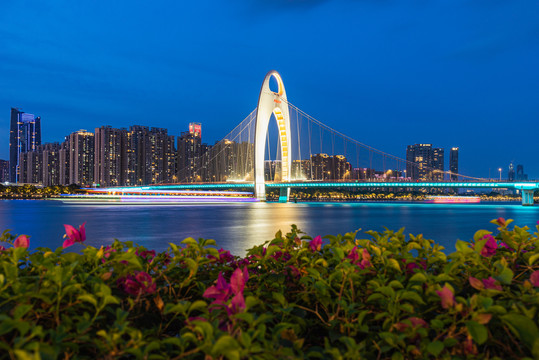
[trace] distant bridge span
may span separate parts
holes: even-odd
[[[321,188],[325,189],[338,188],[427,188],[471,188],[498,189],[503,188],[520,190],[522,195],[522,205],[533,205],[533,194],[535,190],[539,189],[539,182],[358,182],[360,181],[338,182],[308,181],[310,182],[266,182],[265,187],[270,188],[288,189],[295,188]],[[228,182],[224,183],[186,183],[176,184],[154,185],[131,187],[100,188],[101,191],[118,192],[140,191],[147,190],[181,190],[185,189],[196,190],[205,190],[236,189],[240,188],[247,189],[255,189],[255,184],[252,182]],[[287,201],[288,197],[282,197],[279,201]],[[288,192],[281,192],[281,194]]]

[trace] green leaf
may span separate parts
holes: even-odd
[[[485,326],[480,324],[475,321],[467,321],[466,324],[467,329],[469,333],[472,337],[475,342],[480,345],[484,343],[487,340],[488,336],[488,332],[486,327]]]
[[[423,273],[419,272],[417,273],[415,273],[409,280],[409,282],[414,282],[425,283],[427,280],[427,278]]]
[[[190,313],[193,311],[197,310],[201,311],[207,307],[207,303],[205,301],[201,300],[197,300],[191,304],[189,308],[188,313]]]
[[[223,355],[230,359],[234,360],[235,359],[239,359],[239,354],[238,349],[240,348],[238,342],[232,337],[228,335],[223,335],[225,336],[220,337],[214,345],[212,349],[212,352],[215,357],[218,357],[219,355]]]
[[[394,298],[395,296],[395,292],[392,287],[386,286],[385,286],[378,288],[376,291],[381,293],[387,296],[387,297]]]
[[[528,262],[531,267],[538,258],[539,260],[539,253],[535,254],[531,256],[530,257],[528,261]],[[1,284],[1,280],[0,282]]]
[[[335,253],[338,259],[339,260],[343,260],[344,258],[344,252],[342,248],[338,247],[334,248]]]
[[[29,304],[21,304],[15,308],[14,315],[13,315],[15,320],[18,320],[22,318],[26,313],[32,309],[33,305]]]
[[[191,237],[189,237],[180,242],[183,244],[192,245],[198,245],[197,241],[193,238]]]
[[[400,266],[397,260],[393,259],[388,259],[388,266],[400,272],[401,270]]]
[[[97,307],[97,300],[94,295],[89,294],[79,295],[78,300],[79,300],[91,303],[93,305],[96,307]]]
[[[498,276],[494,276],[494,278],[502,283],[507,285],[511,284],[513,278],[513,274],[514,275],[512,270],[506,267],[502,271]]]
[[[539,330],[537,326],[534,321],[525,316],[515,313],[510,313],[505,315],[500,316],[503,322],[510,328],[512,332],[526,344],[530,349],[533,347],[535,340],[539,338]]]
[[[283,294],[278,292],[272,292],[272,295],[273,299],[277,301],[281,306],[285,306],[285,302],[286,302],[285,298]]]
[[[405,291],[405,292],[401,294],[401,300],[409,300],[414,302],[418,304],[425,304],[424,301],[419,294],[413,291]]]
[[[465,254],[473,252],[473,249],[470,248],[470,244],[467,242],[461,240],[457,240],[456,245],[456,249],[457,251]]]
[[[444,348],[444,344],[440,341],[436,341],[432,342],[427,345],[427,351],[431,354],[436,357],[442,352]]]

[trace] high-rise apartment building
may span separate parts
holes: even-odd
[[[71,185],[70,180],[70,154],[68,136],[65,141],[60,145],[59,156],[59,185]]]
[[[167,129],[155,128],[149,128],[145,126],[134,125],[130,127],[127,137],[127,166],[128,170],[127,181],[127,185],[136,185],[156,183],[166,183],[174,181],[176,161],[175,160],[176,156],[174,142],[174,136],[167,135]]]
[[[116,129],[109,126],[103,126],[100,128],[96,128],[94,137],[95,141],[94,174],[94,182],[100,186],[104,187],[113,186],[121,186],[127,184],[127,130],[123,129]]]
[[[352,176],[352,170],[351,165],[343,155],[336,155],[330,156],[323,153],[311,155],[311,156],[312,180],[339,180],[350,179]]]
[[[40,144],[41,146],[41,134],[40,117],[35,117],[33,114],[25,113],[15,108],[11,108],[10,129],[10,182],[15,183],[19,182],[20,165],[19,162],[21,153],[35,151]]]
[[[10,180],[9,177],[9,161],[0,159],[0,183],[8,182]]]
[[[516,168],[516,180],[519,181],[527,181],[528,179],[528,175],[524,173],[523,166],[524,165],[518,164]]]
[[[69,159],[69,183],[84,186],[88,186],[94,184],[94,167],[95,145],[95,138],[94,134],[85,130],[80,130],[69,135],[68,139]]]
[[[414,145],[409,145],[407,148],[406,158],[407,162],[407,176],[414,180],[432,181],[433,180],[443,180],[444,162],[444,150],[441,148],[433,148],[431,144],[416,144]]]
[[[450,151],[449,168],[451,175],[450,177],[451,181],[458,181],[458,175],[457,175],[459,171],[458,160],[458,154],[459,148],[457,147],[452,147]]]
[[[513,163],[511,162],[509,166],[508,175],[508,181],[514,181],[515,179],[515,171]]]
[[[197,123],[189,123],[189,131],[181,133],[177,140],[177,176],[178,182],[193,182],[202,181],[201,175],[200,171],[202,167],[203,154],[202,149],[201,124]]]
[[[48,143],[41,146],[42,160],[42,182],[43,186],[51,186],[58,185],[62,184],[60,180],[60,155],[61,145],[58,143]]]

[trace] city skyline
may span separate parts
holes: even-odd
[[[255,107],[263,75],[272,68],[279,70],[286,84],[290,101],[318,119],[362,142],[402,158],[407,145],[428,142],[444,148],[459,147],[461,172],[472,176],[497,177],[500,166],[506,179],[509,163],[523,164],[531,179],[539,177],[534,136],[539,116],[538,96],[539,73],[534,62],[539,56],[539,44],[535,41],[539,28],[535,20],[539,12],[539,5],[533,2],[511,3],[494,2],[409,4],[395,1],[380,3],[344,1],[310,1],[240,2],[224,5],[213,3],[211,13],[194,3],[178,5],[171,2],[150,7],[124,2],[103,5],[63,3],[42,4],[32,1],[21,4],[7,3],[0,5],[0,35],[5,45],[0,51],[0,109],[15,107],[42,117],[42,143],[58,141],[57,135],[108,124],[118,129],[136,123],[167,129],[178,136],[188,122],[206,123],[205,138],[208,144],[219,140]],[[0,134],[9,132],[9,113],[0,111]],[[8,159],[8,137],[0,136],[0,159]],[[267,45],[276,38],[281,40],[276,56]],[[27,26],[19,27],[16,14],[24,14]],[[145,17],[148,12],[161,15]]]

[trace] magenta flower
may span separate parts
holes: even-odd
[[[530,279],[531,284],[536,287],[539,287],[539,270],[536,270],[531,274]]]
[[[232,273],[230,284],[223,277],[221,272],[219,273],[216,285],[207,288],[203,295],[204,297],[216,299],[210,305],[222,305],[225,309],[228,315],[236,314],[245,308],[245,300],[243,295],[243,291],[248,280],[249,276],[247,268],[245,266],[242,270],[238,268]],[[232,294],[233,296],[229,305],[225,304],[229,299]]]
[[[135,276],[129,275],[124,278],[118,279],[118,285],[123,288],[124,291],[129,294],[135,296],[146,294],[153,294],[156,290],[156,285],[152,278],[148,273],[141,271],[136,271]]]
[[[220,271],[217,281],[216,285],[208,287],[205,291],[203,296],[207,298],[213,298],[215,299],[214,303],[223,303],[227,300],[229,295],[231,292],[231,288],[224,278]]]
[[[501,286],[494,278],[490,277],[487,279],[483,279],[482,282],[485,288],[486,289],[490,289],[502,291],[503,290]]]
[[[372,263],[370,262],[371,256],[365,248],[362,249],[361,253],[360,253],[358,248],[354,247],[350,252],[346,258],[350,259],[353,264],[358,266],[362,269],[364,269],[368,267],[372,267]]]
[[[322,240],[321,236],[316,236],[315,238],[310,241],[309,246],[312,252],[320,251],[322,246]]]
[[[437,290],[436,293],[440,296],[441,300],[441,304],[444,309],[447,309],[454,306],[454,295],[450,288],[445,285],[441,290]]]
[[[140,251],[140,253],[138,249],[135,252],[135,254],[146,260],[151,263],[156,254],[155,250],[148,250]]]
[[[229,305],[226,309],[228,314],[229,315],[235,314],[245,309],[246,305],[245,304],[245,300],[243,294],[244,293],[238,293],[232,298],[230,306]]]
[[[85,222],[81,225],[80,225],[78,230],[73,227],[73,226],[65,224],[64,225],[66,232],[67,233],[63,236],[67,238],[64,242],[63,244],[63,248],[65,248],[71,246],[75,243],[81,243],[85,241],[86,240],[85,227],[86,222]]]
[[[29,246],[29,237],[26,235],[20,235],[15,239],[14,244],[13,244],[15,248],[21,247],[28,248]]]
[[[483,239],[486,239],[486,242],[484,246],[481,251],[481,255],[485,257],[490,257],[494,255],[495,255],[497,248],[497,243],[495,239],[492,235],[488,234],[487,234],[483,236]]]
[[[235,256],[231,255],[230,251],[229,251],[222,248],[218,250],[219,256],[219,258],[216,257],[212,255],[207,255],[208,259],[216,261],[222,264],[225,264],[233,261]]]
[[[238,268],[232,273],[230,284],[232,291],[234,294],[243,293],[244,287],[248,280],[249,276],[248,272],[246,267],[241,270]]]
[[[5,247],[0,245],[0,251],[4,251],[7,249]]]

